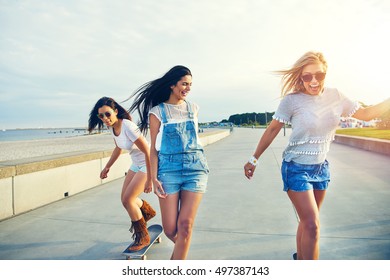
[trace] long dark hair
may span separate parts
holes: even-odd
[[[118,110],[117,118],[120,119],[127,119],[132,120],[132,118],[129,112],[116,102],[113,98],[107,97],[102,97],[97,101],[95,105],[91,111],[89,116],[88,129],[89,133],[91,133],[96,127],[97,126],[99,131],[102,130],[102,129],[104,125],[102,120],[97,116],[98,114],[98,109],[104,106],[108,106],[115,110],[113,111]]]
[[[131,112],[137,110],[140,117],[139,126],[141,131],[145,134],[147,133],[148,123],[148,115],[151,108],[159,104],[168,100],[170,96],[171,92],[171,86],[176,85],[179,80],[183,77],[187,75],[192,75],[190,70],[186,66],[177,65],[172,68],[165,74],[162,77],[144,84],[131,95],[129,99],[135,96],[135,99],[129,110]]]

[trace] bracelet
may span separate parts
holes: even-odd
[[[258,162],[258,159],[257,159],[253,156],[247,161],[254,166],[257,166]]]

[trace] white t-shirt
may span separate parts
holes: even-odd
[[[133,164],[138,166],[142,166],[146,164],[145,161],[145,156],[143,152],[139,150],[139,149],[134,143],[141,135],[139,127],[133,122],[127,119],[122,119],[121,133],[117,136],[115,135],[112,127],[108,127],[114,139],[117,146],[121,149],[128,150],[132,160]]]
[[[289,94],[282,99],[276,112],[273,117],[280,122],[292,125],[292,131],[287,148],[283,151],[283,159],[288,162],[293,161],[302,164],[317,164],[323,162],[326,158],[331,143],[334,139],[335,131],[339,124],[341,116],[352,116],[360,107],[359,103],[351,100],[347,98],[335,88],[324,88],[324,91],[319,95],[314,96],[302,93],[295,93]]]
[[[188,101],[187,101],[180,104],[176,105],[165,103],[164,104],[165,113],[168,123],[176,123],[185,121],[190,120],[187,105]],[[161,146],[162,136],[163,125],[162,120],[162,115],[160,110],[159,105],[152,107],[149,114],[154,114],[161,123],[159,131],[156,137],[156,142],[155,147],[158,152]],[[195,124],[196,134],[198,131],[198,118],[199,106],[194,103],[190,103],[192,109],[193,115],[193,120]],[[197,134],[198,139],[200,140]]]

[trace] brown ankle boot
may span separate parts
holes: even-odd
[[[156,215],[156,211],[152,208],[150,204],[144,200],[142,200],[143,203],[141,207],[140,208],[142,215],[145,220],[145,222],[147,222],[151,219]],[[129,230],[132,234],[134,230],[134,225],[132,224]]]
[[[141,220],[136,221],[132,221],[132,226],[134,229],[133,239],[135,240],[133,244],[133,245],[128,249],[132,251],[136,251],[140,250],[150,244],[150,237],[147,230],[146,223],[144,218],[139,219]]]
[[[140,209],[145,220],[145,222],[147,222],[151,219],[156,215],[156,211],[151,207],[151,205],[144,200],[143,201],[142,199],[143,203]]]

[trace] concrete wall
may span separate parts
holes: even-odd
[[[385,140],[372,138],[363,137],[351,136],[341,135],[339,134],[335,136],[335,141],[336,143],[343,144],[351,146],[369,151],[374,152],[375,152],[390,156],[390,142],[389,140]]]
[[[99,177],[100,172],[110,158],[112,150],[84,154],[76,153],[70,153],[59,156],[48,156],[31,159],[6,162],[0,163],[0,220],[2,220],[31,210],[81,192],[107,182],[123,177],[129,168],[131,161],[129,154],[125,152],[121,155],[111,168],[107,179],[101,180]],[[230,130],[219,130],[200,135],[203,145],[206,146],[230,135]]]
[[[230,130],[226,129],[227,130],[222,130],[217,133],[214,133],[212,132],[204,134],[202,138],[201,136],[201,142],[203,146],[206,146],[213,143],[218,141],[230,135]]]
[[[103,183],[123,177],[128,168],[131,161],[130,157],[128,153],[123,153],[111,169],[107,179],[101,180],[99,177],[100,172],[110,157],[112,150],[86,154],[70,155],[64,155],[59,158],[48,159],[45,157],[35,158],[35,162],[22,162],[24,161],[4,163],[0,168],[0,220],[6,218],[22,213],[78,193],[99,185]],[[6,167],[5,164],[15,164]]]

